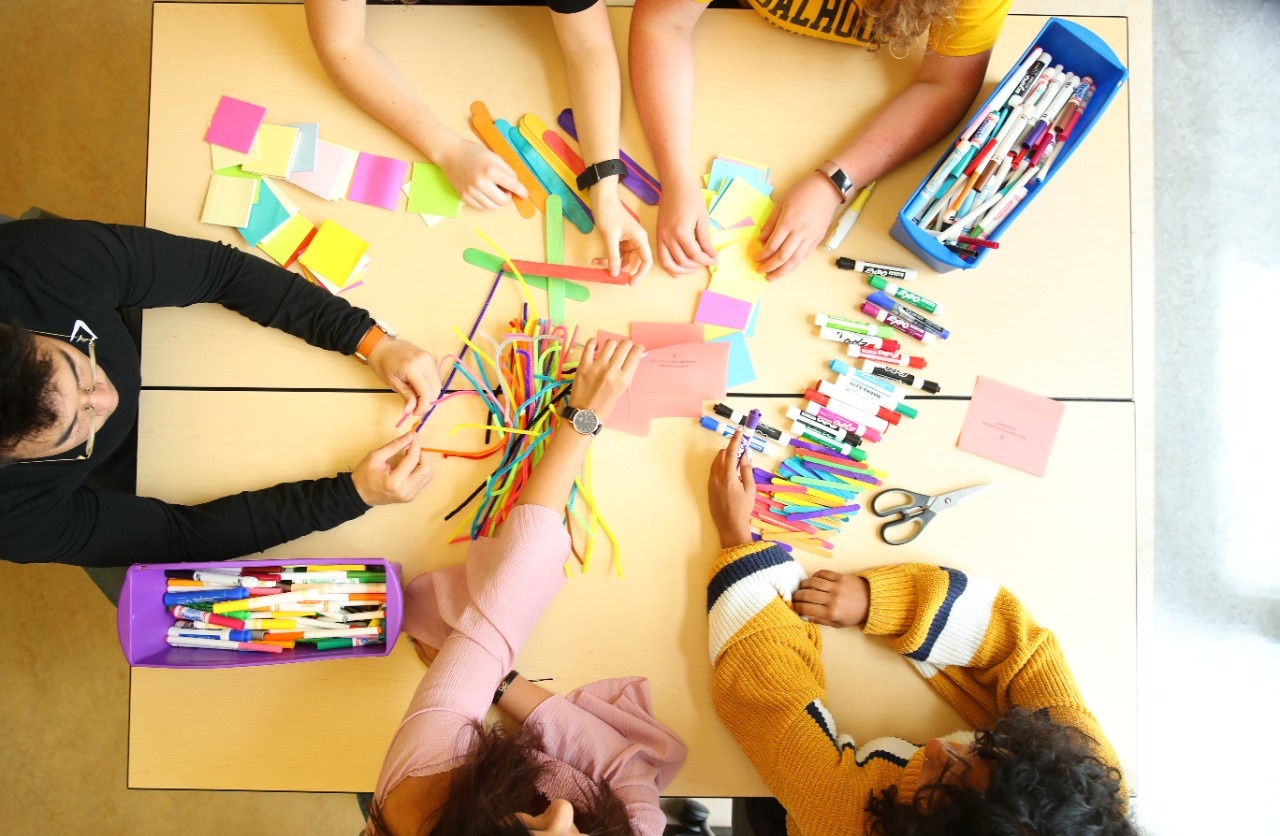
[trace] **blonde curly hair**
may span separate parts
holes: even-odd
[[[878,36],[882,45],[888,47],[893,55],[906,55],[921,36],[929,30],[931,44],[936,44],[954,27],[953,12],[961,0],[863,0],[864,11],[875,17]]]

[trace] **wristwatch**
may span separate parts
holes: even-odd
[[[591,187],[606,177],[617,175],[621,179],[627,172],[625,164],[619,159],[612,159],[598,162],[586,167],[576,178],[576,185],[579,191],[585,192]]]
[[[368,365],[370,356],[383,338],[395,339],[398,335],[393,328],[382,320],[375,319],[374,324],[364,336],[355,350],[354,355],[362,364]]]
[[[843,170],[830,160],[824,160],[822,165],[814,170],[825,175],[839,194],[842,201],[846,200],[854,189],[853,182]]]
[[[603,428],[603,425],[593,411],[589,409],[581,409],[570,406],[565,406],[561,413],[561,417],[570,422],[573,428],[579,433],[585,435],[598,436]]]

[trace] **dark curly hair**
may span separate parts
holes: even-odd
[[[37,353],[35,340],[31,334],[12,321],[2,321],[0,325],[0,468],[14,462],[12,450],[25,440],[39,434],[55,424],[57,419],[56,394],[52,385],[54,366],[52,360]]]
[[[537,783],[550,766],[538,756],[544,750],[541,733],[529,723],[511,732],[498,725],[487,727],[478,721],[472,725],[475,737],[468,762],[452,772],[448,800],[437,811],[423,811],[423,821],[417,832],[418,836],[528,836],[529,830],[515,819],[516,812],[538,814],[551,802],[537,788]],[[634,836],[625,806],[604,781],[599,784],[579,787],[585,802],[574,802],[574,822],[579,830],[592,836]],[[375,833],[391,835],[376,803],[370,809],[369,821]]]
[[[992,764],[989,787],[978,790],[944,782],[952,765],[948,763],[938,781],[920,788],[912,799],[898,800],[896,786],[871,795],[866,810],[874,816],[867,831],[874,836],[932,836],[936,834],[965,834],[971,836],[1133,836],[1139,832],[1127,816],[1121,773],[1092,754],[1090,738],[1077,728],[1054,722],[1045,710],[1031,711],[1015,708],[996,722],[993,729],[976,732],[974,753]]]

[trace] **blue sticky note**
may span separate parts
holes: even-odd
[[[756,328],[757,319],[760,308],[760,303],[758,300],[753,306],[746,326],[744,332],[747,337],[754,337]]]
[[[747,345],[744,332],[738,331],[710,341],[728,343],[730,347],[727,366],[726,387],[730,389],[742,384],[748,383],[756,380],[756,374]]]
[[[298,129],[299,133],[292,170],[294,172],[313,172],[315,170],[319,123],[301,123],[287,126]]]
[[[259,200],[253,205],[247,227],[237,228],[249,245],[254,246],[289,219],[291,213],[280,201],[272,189],[263,185],[259,189]]]
[[[735,177],[744,179],[764,195],[771,196],[773,186],[767,182],[768,172],[749,166],[715,157],[712,163],[708,184],[709,189],[719,192],[723,191]]]

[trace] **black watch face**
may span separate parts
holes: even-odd
[[[583,434],[593,434],[599,425],[599,421],[596,415],[591,410],[579,409],[574,414],[571,420],[575,430]]]

